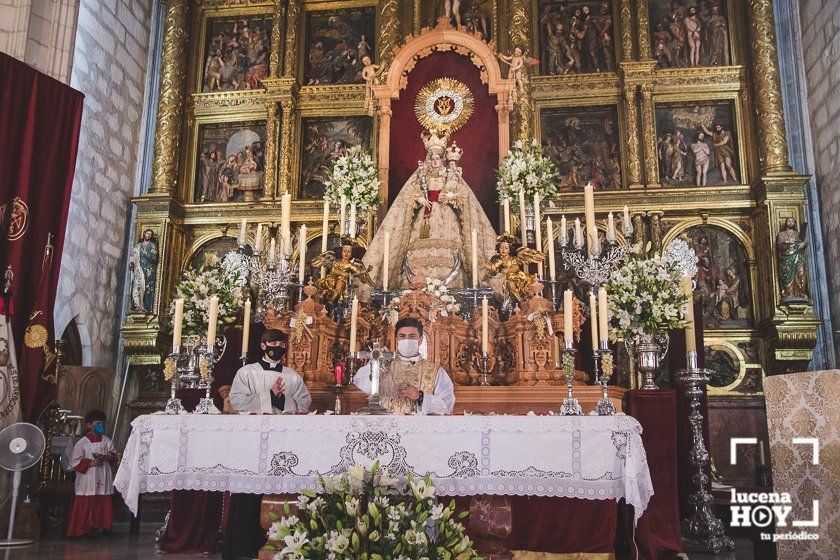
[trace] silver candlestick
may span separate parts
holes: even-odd
[[[172,353],[168,356],[164,362],[164,378],[170,380],[170,399],[165,403],[164,412],[167,414],[180,414],[185,412],[182,402],[177,396],[177,390],[179,386],[178,361],[181,354],[180,346],[175,346]]]
[[[480,386],[490,386],[489,379],[490,374],[492,373],[495,365],[491,355],[488,353],[478,352],[474,354],[476,367],[481,375]]]
[[[387,409],[381,406],[380,401],[380,371],[383,361],[389,362],[394,356],[395,353],[383,350],[379,342],[374,342],[370,351],[363,351],[357,352],[355,357],[369,360],[371,375],[371,392],[368,398],[368,405],[358,410],[356,413],[366,415],[386,415],[391,413]]]
[[[201,398],[194,412],[197,414],[221,414],[210,395],[212,384],[214,380],[212,373],[217,357],[214,351],[214,345],[211,344],[205,353],[200,357],[199,368],[199,378],[198,387],[205,389],[205,396]]]
[[[574,360],[575,350],[571,341],[567,341],[563,357],[563,366],[567,383],[567,395],[563,402],[560,411],[560,415],[583,415],[583,410],[577,398],[573,396],[574,372]]]
[[[709,379],[709,370],[698,368],[696,352],[688,352],[687,357],[687,369],[681,370],[678,375],[680,383],[686,385],[686,395],[689,399],[690,412],[688,418],[692,435],[692,445],[690,455],[690,461],[695,470],[692,480],[696,488],[689,499],[696,511],[682,522],[683,539],[690,544],[706,548],[716,554],[724,550],[734,550],[734,541],[725,535],[723,522],[715,515],[713,508],[713,496],[708,492],[709,478],[705,471],[709,468],[709,455],[703,439],[703,417],[700,399],[703,393],[702,387]]]
[[[600,366],[601,372],[600,377],[597,377],[597,367],[596,370],[596,381],[600,383],[602,390],[602,398],[597,402],[594,410],[599,415],[614,415],[616,412],[616,407],[608,397],[608,382],[613,373],[613,356],[608,344],[608,340],[601,340],[599,349],[596,352],[596,364],[600,362]]]

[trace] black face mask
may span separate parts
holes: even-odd
[[[285,353],[285,348],[276,346],[267,346],[265,352],[268,358],[274,361],[280,361]]]

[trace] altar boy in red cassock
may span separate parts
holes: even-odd
[[[67,533],[68,537],[97,536],[112,530],[112,506],[113,480],[112,466],[119,460],[111,439],[104,435],[106,415],[101,411],[95,409],[88,412],[85,417],[88,432],[75,444],[69,466],[76,471],[75,488],[75,496],[70,516]]]

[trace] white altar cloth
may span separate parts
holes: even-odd
[[[342,474],[355,463],[370,465],[377,459],[392,475],[421,477],[429,472],[439,495],[523,495],[618,500],[622,498],[635,508],[636,519],[643,514],[653,490],[639,423],[630,416],[446,416],[190,415],[147,415],[136,418],[114,484],[133,513],[137,511],[139,493],[178,490],[228,491],[235,493],[297,493],[304,488],[318,490],[318,476]]]

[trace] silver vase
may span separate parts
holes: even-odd
[[[638,338],[635,351],[637,359],[638,369],[644,374],[644,383],[642,387],[643,390],[659,390],[658,386],[654,383],[654,375],[666,353],[668,348],[668,338],[667,334],[661,333],[656,335],[647,333],[643,333]]]

